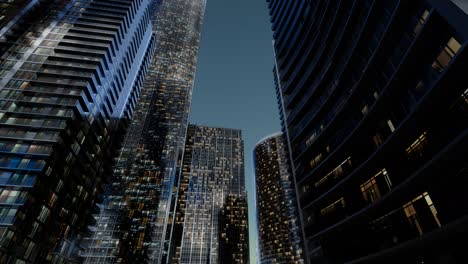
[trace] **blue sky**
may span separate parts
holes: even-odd
[[[280,125],[272,74],[273,62],[272,36],[266,4],[265,0],[208,0],[205,20],[191,110],[190,121],[195,124],[211,126],[218,126],[242,129],[245,143],[246,179],[247,190],[249,194],[249,214],[251,250],[255,250],[254,240],[256,236],[256,231],[253,227],[254,213],[254,191],[253,187],[254,179],[252,164],[252,150],[255,144],[262,138],[280,130]],[[255,256],[251,255],[251,263],[255,264]]]

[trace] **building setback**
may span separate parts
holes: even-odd
[[[189,125],[184,156],[182,177],[180,183],[173,238],[175,252],[171,263],[248,263],[249,254],[248,237],[247,199],[245,190],[243,145],[242,134],[240,130],[223,128],[217,128]]]
[[[97,211],[94,203],[103,201],[101,184],[108,180],[116,150],[121,143],[121,137],[133,113],[154,47],[152,39],[148,8],[149,0],[69,1],[9,1],[17,4],[1,10],[10,13],[1,20],[2,51],[0,67],[0,263],[69,263],[80,260],[74,258],[85,227],[94,221],[91,214]]]
[[[253,151],[254,166],[255,170],[256,192],[259,251],[259,261],[261,264],[278,263],[304,263],[302,256],[302,248],[299,227],[299,219],[297,209],[295,188],[292,176],[288,150],[286,140],[282,133],[277,133],[262,140],[256,145]]]
[[[82,254],[86,263],[114,263],[114,261],[123,261],[139,263],[170,263],[170,256],[173,252],[172,232],[178,189],[178,182],[180,175],[190,107],[202,25],[206,0],[153,0],[149,10],[157,47],[147,75],[139,102],[114,170],[113,179],[101,213],[97,217],[97,222],[92,229],[93,233],[87,240],[88,249]]]
[[[312,263],[468,263],[463,241],[468,231],[468,184],[467,151],[468,77],[466,73],[468,33],[468,12],[466,4],[461,1],[428,0],[422,1],[371,1],[343,1],[267,0],[272,23],[276,61],[275,74],[285,133],[290,147],[307,262]]]

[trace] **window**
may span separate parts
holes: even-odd
[[[310,161],[310,165],[313,169],[314,168],[321,162],[323,157],[321,153],[319,154],[315,157],[315,158]]]
[[[367,181],[363,183],[360,187],[363,198],[368,202],[373,203],[381,198],[382,194],[387,192],[391,189],[392,185],[388,174],[386,170],[387,169],[383,169]]]
[[[29,234],[28,237],[33,238],[34,238],[34,236],[37,232],[40,227],[39,224],[35,221],[33,224],[33,225]]]
[[[35,247],[35,244],[31,241],[30,241],[26,251],[25,254],[25,258],[29,259],[29,258]]]
[[[421,29],[423,25],[426,21],[429,15],[429,11],[428,10],[424,10],[421,16],[418,20],[417,24],[414,29],[414,33],[417,34]]]
[[[329,179],[332,178],[336,179],[340,177],[344,174],[344,169],[346,165],[351,166],[351,157],[348,157],[348,158],[341,163],[341,164],[336,167],[330,172],[317,182],[315,183],[315,187],[318,187]]]
[[[392,133],[395,131],[395,127],[392,121],[393,120],[388,119],[390,120],[387,120],[387,124],[389,128]]]
[[[383,141],[382,137],[380,133],[376,133],[373,138],[373,141],[376,147],[379,147],[383,142]]]
[[[15,190],[3,189],[0,194],[0,203],[13,204],[23,204],[26,198],[26,192],[23,192]]]
[[[317,134],[315,131],[306,141],[306,145],[309,146],[312,144],[315,139],[317,135]]]
[[[25,153],[29,147],[29,145],[27,144],[16,144],[13,148],[11,152],[16,153]]]
[[[4,185],[8,183],[9,180],[12,173],[13,172],[7,172],[3,171],[1,172],[0,173],[0,184]]]
[[[426,147],[428,144],[427,136],[427,132],[423,132],[406,150],[405,149],[406,155],[409,159],[414,159],[418,158],[422,156]]]
[[[33,186],[34,182],[35,184],[36,177],[33,175],[29,174],[15,173],[9,178],[7,184],[12,185],[16,185]]]
[[[433,203],[431,198],[427,192],[424,192],[423,194],[417,197],[410,202],[404,205],[403,208],[406,216],[410,224],[416,228],[419,235],[423,235],[426,232],[432,228],[429,225],[429,219],[426,219],[426,221],[421,221],[420,217],[428,214],[432,216],[432,224],[438,227],[442,227],[440,221],[438,217],[438,213]],[[424,214],[424,207],[428,209],[430,213]],[[422,223],[426,223],[424,227]]]
[[[323,216],[329,216],[341,209],[344,209],[345,205],[345,203],[344,198],[341,198],[339,199],[328,206],[324,208],[320,211],[320,214]]]
[[[419,235],[423,235],[423,231],[418,218],[417,215],[416,211],[413,204],[411,203],[409,203],[404,206],[404,208],[405,214],[408,220],[411,224],[417,228]]]
[[[364,116],[368,114],[369,111],[367,103],[361,110],[361,112]]]
[[[40,213],[37,219],[39,219],[37,220],[43,223],[45,223],[45,222],[50,213],[50,211],[46,206],[42,206],[41,212]]]
[[[440,53],[432,65],[432,68],[439,72],[442,72],[450,62],[451,60],[460,49],[461,45],[457,40],[452,37],[447,43],[443,50]]]
[[[15,219],[16,214],[17,210],[16,208],[0,208],[0,223],[5,224],[12,224]]]

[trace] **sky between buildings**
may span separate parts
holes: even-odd
[[[254,228],[254,177],[252,165],[252,150],[255,144],[262,138],[280,130],[280,125],[272,74],[273,64],[272,36],[267,8],[265,0],[208,0],[194,91],[190,121],[195,124],[211,126],[217,126],[242,129],[245,143],[246,183],[249,196],[249,213],[251,264],[256,264],[256,255],[251,253],[256,251],[256,232]]]

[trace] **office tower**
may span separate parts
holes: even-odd
[[[91,214],[96,211],[95,202],[101,202],[101,184],[108,180],[114,155],[130,118],[133,114],[135,106],[154,46],[151,36],[148,1],[55,1],[46,12],[38,14],[34,21],[22,24],[24,33],[12,39],[6,38],[8,50],[2,54],[0,90],[0,263],[70,263],[80,260],[69,258],[74,256],[86,225],[93,221]]]
[[[303,263],[301,241],[299,229],[299,218],[297,215],[297,208],[295,188],[292,176],[289,157],[286,140],[282,133],[277,133],[262,139],[255,147],[253,151],[254,166],[255,170],[256,191],[259,255],[259,262],[264,264],[271,263]]]
[[[175,250],[171,263],[248,263],[249,252],[248,248],[247,199],[245,189],[243,143],[241,130],[232,129],[207,127],[193,125],[189,125],[183,163],[183,170],[180,184],[173,236],[173,241]]]
[[[307,259],[311,263],[468,263],[463,241],[467,234],[468,199],[467,194],[467,129],[468,77],[466,73],[468,33],[468,11],[465,1],[422,0],[418,1],[338,1],[269,0],[276,60],[276,75],[284,119],[284,126],[291,152]]]
[[[153,32],[156,37],[156,49],[133,120],[114,169],[112,185],[101,212],[97,217],[97,224],[92,228],[93,233],[87,241],[88,249],[82,254],[86,263],[111,263],[116,260],[139,263],[170,263],[168,256],[171,250],[172,227],[177,197],[177,192],[187,127],[202,24],[206,0],[167,0],[165,1],[153,1],[151,7],[151,18],[153,25]]]

